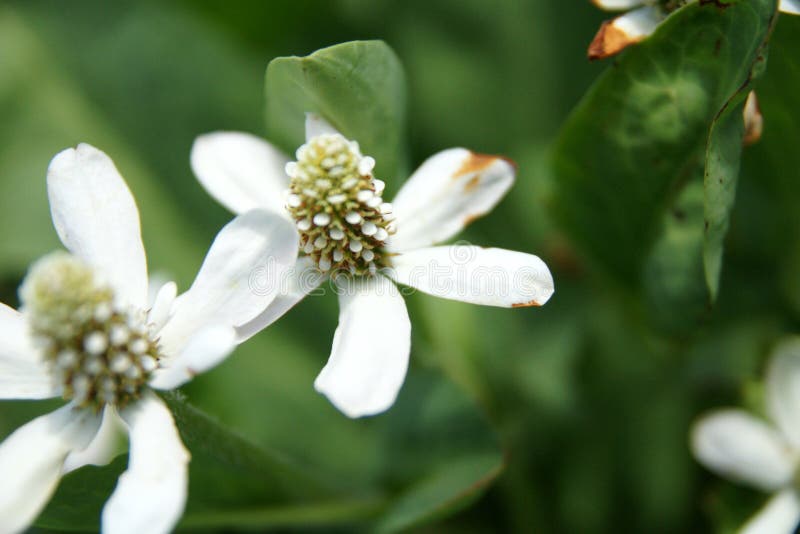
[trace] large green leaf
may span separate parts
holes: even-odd
[[[703,271],[703,248],[704,240],[703,225],[704,208],[703,199],[704,191],[701,176],[698,171],[682,186],[674,203],[663,215],[661,233],[646,257],[643,275],[643,286],[650,314],[655,324],[665,331],[679,333],[691,328],[708,310],[708,292]]]
[[[459,390],[435,372],[416,375],[406,383],[398,403],[388,415],[378,422],[381,439],[379,445],[384,452],[386,464],[386,484],[396,488],[375,526],[380,531],[396,531],[444,516],[466,505],[482,493],[503,470],[504,461],[499,442],[482,415],[476,411],[475,405]]]
[[[715,291],[717,262],[729,213],[738,158],[734,157],[741,145],[725,126],[715,127],[717,119],[732,117],[761,61],[777,6],[775,0],[740,0],[728,3],[703,3],[690,5],[671,15],[651,38],[625,52],[600,79],[575,110],[559,136],[554,153],[555,184],[552,210],[573,241],[609,273],[637,287],[651,249],[667,229],[664,222],[665,213],[673,209],[688,177],[695,176],[704,161],[697,155],[709,143],[710,176],[726,175],[725,195],[708,188],[705,210],[710,216],[706,258],[709,265],[709,283]],[[699,267],[694,260],[684,261],[686,278],[704,276],[701,253]],[[687,242],[687,247],[673,246],[673,253],[696,257],[696,243]],[[678,285],[696,287],[695,282],[685,281]]]
[[[743,120],[744,100],[742,95],[738,95],[739,105],[732,101],[713,123],[707,149],[705,164],[704,195],[704,241],[703,260],[706,284],[710,292],[712,299],[716,298],[719,285],[722,263],[724,239],[728,231],[731,214],[734,204],[740,164],[745,125]]]
[[[381,41],[355,41],[324,48],[304,57],[285,57],[274,59],[268,66],[266,76],[266,115],[269,138],[291,154],[304,142],[304,118],[306,112],[317,112],[346,136],[359,142],[363,152],[376,158],[376,174],[393,181],[404,177],[405,165],[404,139],[405,129],[405,79],[402,67],[396,55],[388,45]]]
[[[190,499],[183,519],[188,525],[201,523],[194,515],[230,525],[249,520],[255,509],[263,516],[263,527],[273,518],[277,521],[284,521],[294,506],[314,509],[314,503],[319,503],[322,509],[336,512],[333,490],[307,469],[290,460],[286,456],[253,444],[185,402],[178,394],[167,394],[165,399],[174,417],[184,443],[193,456],[190,465]],[[37,521],[38,526],[68,530],[97,530],[103,505],[110,495],[127,463],[124,454],[107,466],[82,468],[68,475],[61,481],[55,494]],[[339,505],[360,515],[372,509],[373,500],[359,501],[352,500]]]
[[[198,403],[219,411],[221,418],[237,427],[259,428],[264,440],[275,444],[279,450],[289,450],[321,476],[331,478],[343,487],[343,494],[379,500],[380,508],[374,519],[376,528],[391,530],[430,520],[457,509],[476,497],[497,477],[503,465],[503,452],[494,431],[472,400],[439,373],[411,371],[394,406],[387,413],[373,418],[350,420],[341,415],[310,387],[320,363],[300,349],[287,354],[273,343],[274,351],[232,358],[216,371],[214,388],[193,388],[191,395]],[[222,404],[215,402],[220,395],[230,401]],[[264,338],[274,340],[274,332],[267,331]]]
[[[118,476],[125,470],[127,458],[123,456],[117,458],[107,466],[101,467],[88,466],[69,474],[63,478],[54,495],[36,522],[35,526],[65,531],[94,532],[99,530],[101,513],[103,505],[115,488]]]
[[[426,373],[411,378],[393,411],[368,425],[368,432],[356,440],[356,448],[378,448],[382,459],[377,488],[370,484],[356,488],[344,477],[323,479],[328,471],[320,464],[313,469],[276,451],[255,445],[188,404],[180,395],[168,394],[165,399],[174,416],[183,441],[191,453],[189,502],[180,525],[187,527],[246,527],[253,528],[370,523],[381,531],[394,531],[443,516],[471,502],[500,474],[504,462],[499,443],[484,419],[464,395],[437,374]],[[65,477],[36,524],[41,527],[74,531],[97,530],[103,505],[110,495],[126,465],[125,455],[105,467],[83,467]]]

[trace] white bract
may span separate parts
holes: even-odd
[[[20,289],[20,312],[0,303],[0,399],[41,399],[62,396],[69,403],[54,412],[38,418],[16,430],[0,446],[0,533],[24,531],[41,511],[64,473],[88,464],[103,465],[124,450],[124,432],[128,433],[130,446],[128,467],[101,513],[104,533],[169,532],[182,514],[187,494],[187,466],[189,459],[168,408],[151,389],[173,389],[223,360],[237,344],[235,328],[251,321],[273,300],[276,292],[252,291],[248,284],[252,273],[262,262],[270,262],[275,270],[292,266],[297,256],[297,238],[290,222],[259,209],[237,217],[219,232],[191,288],[176,298],[176,284],[165,283],[148,305],[148,277],[137,208],[129,189],[108,156],[87,144],[58,153],[48,168],[47,185],[54,226],[68,252],[54,252],[33,264]]]
[[[720,475],[773,494],[764,508],[744,525],[741,532],[748,534],[792,534],[800,522],[800,496],[797,477],[800,466],[800,338],[794,338],[781,344],[774,352],[767,371],[766,384],[766,405],[771,424],[738,409],[724,409],[706,415],[697,422],[692,431],[691,444],[694,455],[705,466]]]
[[[350,418],[381,413],[393,404],[406,375],[410,350],[410,323],[406,307],[395,282],[441,297],[480,304],[505,307],[540,306],[553,294],[553,278],[543,261],[531,254],[470,246],[432,246],[451,238],[475,219],[489,212],[511,187],[516,173],[513,164],[499,157],[479,155],[462,148],[449,149],[432,156],[410,177],[391,204],[383,199],[385,184],[372,175],[376,163],[371,157],[362,155],[357,143],[347,139],[322,119],[309,113],[306,123],[306,144],[299,148],[294,162],[263,140],[245,133],[217,132],[197,138],[190,157],[195,174],[210,194],[236,214],[258,206],[275,210],[294,223],[300,236],[301,255],[292,276],[279,295],[259,317],[236,331],[243,340],[271,324],[326,279],[332,280],[340,301],[340,315],[330,358],[316,380],[314,387]]]
[[[602,9],[610,11],[620,11],[624,13],[611,20],[604,22],[589,47],[588,54],[591,59],[601,59],[617,54],[630,45],[641,41],[653,33],[661,22],[667,18],[672,12],[683,6],[698,0],[591,0],[594,4]],[[791,14],[800,14],[800,0],[779,0],[780,11]]]

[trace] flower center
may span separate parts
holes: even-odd
[[[371,175],[376,162],[370,157],[362,156],[357,143],[346,139],[338,134],[327,134],[313,137],[296,151],[297,161],[288,163],[285,170],[290,178],[290,192],[287,202],[287,208],[295,220],[300,236],[300,249],[314,259],[320,271],[343,271],[355,275],[373,274],[386,263],[382,248],[386,240],[394,231],[391,204],[385,203],[381,197],[385,184]]]
[[[145,311],[128,309],[116,303],[112,288],[99,279],[89,266],[74,256],[63,252],[57,252],[44,257],[32,266],[20,289],[20,297],[35,341],[63,387],[63,399],[74,401],[78,406],[99,409],[107,403],[122,407],[142,394],[154,369],[158,366],[159,349],[148,328]]]

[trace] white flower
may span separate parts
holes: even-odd
[[[273,300],[275,292],[253,292],[247,285],[253,269],[266,260],[290,266],[296,259],[296,232],[287,221],[263,211],[253,211],[237,217],[218,234],[191,288],[176,298],[176,284],[164,283],[149,309],[146,258],[141,239],[138,211],[131,193],[109,157],[87,144],[58,153],[48,168],[47,185],[54,225],[68,252],[56,252],[34,263],[20,289],[21,312],[0,303],[0,399],[40,399],[62,396],[70,402],[58,410],[38,418],[16,430],[0,446],[0,533],[24,531],[42,510],[63,474],[86,464],[103,465],[118,453],[119,430],[128,431],[130,444],[129,464],[102,512],[102,530],[107,533],[169,532],[182,514],[186,498],[188,453],[181,441],[169,410],[150,389],[173,389],[223,360],[236,345],[235,328],[253,319]]]
[[[685,5],[695,2],[697,0],[591,0],[594,4],[602,9],[610,11],[624,11],[624,13],[609,21],[604,22],[589,47],[588,52],[589,59],[601,59],[615,55],[628,46],[641,41],[653,33],[661,22],[667,18],[672,12]],[[780,0],[780,11],[791,14],[800,14],[800,0]]]
[[[800,15],[800,0],[780,0],[779,5],[779,11],[789,14]]]
[[[797,476],[800,465],[800,338],[795,338],[781,344],[772,356],[766,379],[766,400],[767,410],[773,424],[769,424],[739,409],[726,409],[709,414],[696,423],[692,431],[691,444],[695,457],[709,469],[721,475],[773,494],[764,508],[744,525],[742,532],[749,534],[792,534],[800,522],[800,499]]]
[[[472,303],[505,307],[544,305],[553,292],[553,279],[547,267],[536,255],[470,246],[431,246],[451,238],[476,218],[489,212],[511,187],[515,172],[513,165],[502,158],[476,154],[462,148],[449,149],[432,156],[410,177],[391,204],[383,200],[384,183],[373,176],[374,159],[362,155],[356,142],[348,140],[318,116],[307,115],[305,145],[298,149],[293,162],[268,143],[247,133],[221,132],[208,134],[196,139],[191,156],[192,166],[201,184],[221,203],[237,214],[256,207],[270,208],[296,223],[302,252],[289,287],[256,320],[237,330],[244,339],[269,325],[330,276],[336,284],[340,302],[340,315],[329,360],[315,381],[315,388],[350,418],[383,412],[393,404],[405,377],[410,350],[410,322],[405,304],[393,281],[433,295]]]

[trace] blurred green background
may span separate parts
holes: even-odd
[[[215,233],[231,216],[196,183],[187,160],[196,135],[220,129],[264,133],[264,71],[272,57],[309,54],[318,48],[353,39],[383,39],[398,53],[408,78],[408,144],[412,169],[432,153],[455,145],[509,156],[519,164],[518,182],[499,207],[460,236],[470,242],[536,253],[548,263],[556,279],[556,296],[542,309],[509,310],[477,307],[416,294],[408,299],[413,328],[411,370],[397,406],[387,414],[366,420],[348,421],[311,388],[327,357],[337,318],[335,297],[310,298],[215,369],[183,389],[187,400],[250,443],[277,462],[255,473],[225,452],[225,434],[204,450],[202,424],[194,441],[184,433],[194,458],[186,529],[416,529],[429,532],[697,532],[734,527],[763,503],[763,496],[713,477],[693,463],[686,444],[691,421],[707,407],[757,401],[760,372],[770,347],[785,333],[796,331],[800,317],[800,219],[798,67],[798,21],[780,19],[766,76],[758,84],[767,130],[761,143],[745,151],[718,302],[692,329],[666,333],[642,316],[638,297],[575,250],[546,212],[552,181],[549,151],[568,115],[600,73],[614,63],[588,63],[584,51],[604,16],[588,1],[504,0],[315,1],[311,0],[134,2],[5,0],[0,13],[0,298],[16,306],[16,289],[30,261],[59,246],[49,218],[44,179],[48,161],[60,149],[87,141],[112,156],[139,202],[150,268],[188,287]],[[95,508],[70,510],[70,501],[84,501],[82,490],[107,495],[125,458],[60,492],[41,527],[91,529],[98,524]],[[4,403],[0,416],[2,436],[54,403]],[[308,473],[322,488],[282,469],[286,464]],[[390,197],[406,177],[385,177]]]

